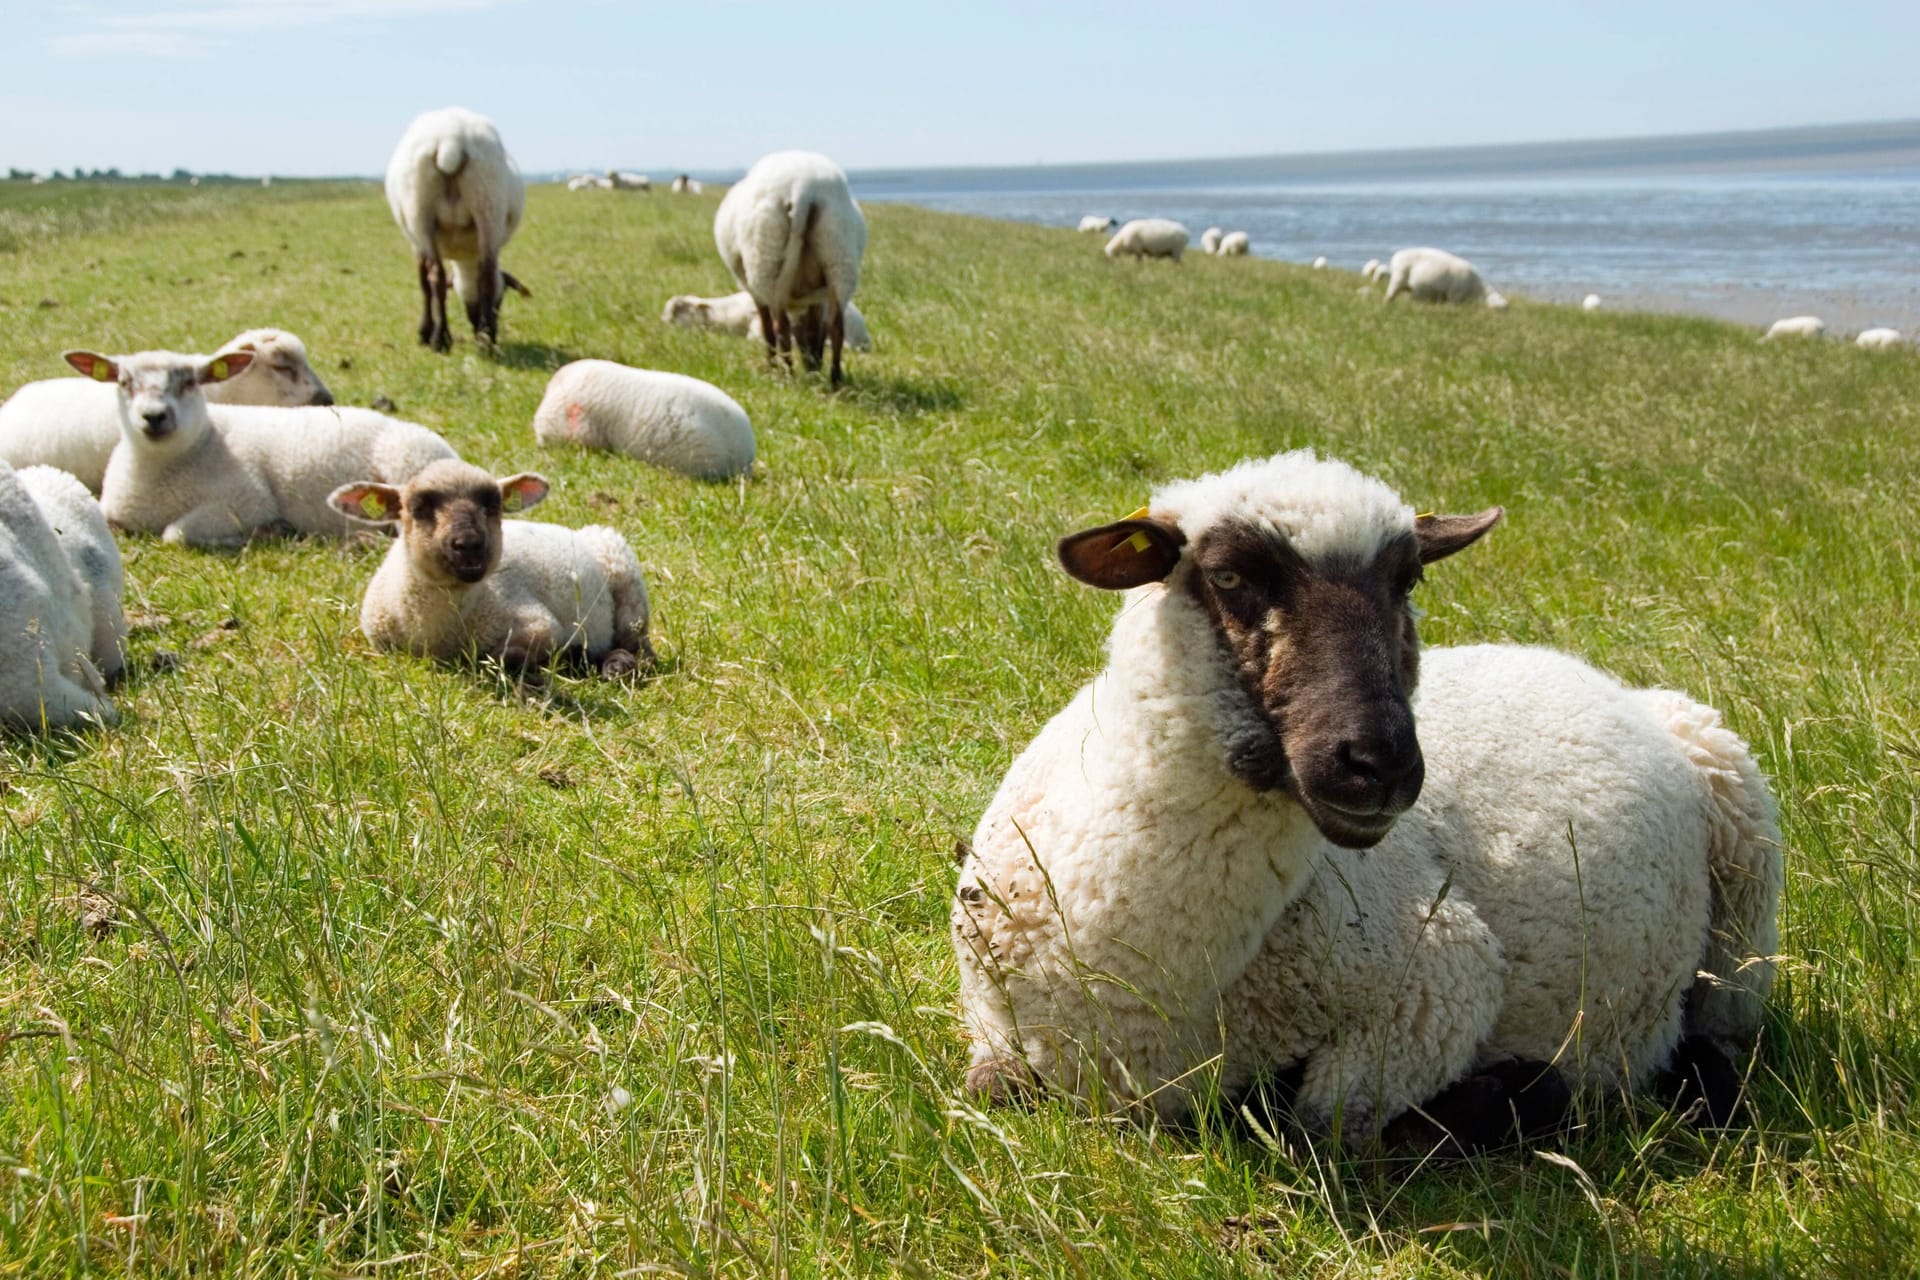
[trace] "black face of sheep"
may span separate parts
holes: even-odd
[[[1324,836],[1343,847],[1366,848],[1378,843],[1419,796],[1425,773],[1409,700],[1418,678],[1418,638],[1409,597],[1426,564],[1462,549],[1490,529],[1503,513],[1495,509],[1470,517],[1422,517],[1411,532],[1385,540],[1368,560],[1309,563],[1282,537],[1247,522],[1228,519],[1210,526],[1191,547],[1177,525],[1149,518],[1129,519],[1062,539],[1061,562],[1076,579],[1113,590],[1162,581],[1202,611],[1236,675],[1246,714],[1222,743],[1230,770],[1246,784],[1260,790],[1284,790],[1303,806]]]

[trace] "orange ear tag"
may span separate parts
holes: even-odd
[[[364,495],[359,504],[361,509],[366,517],[371,520],[380,520],[384,518],[386,513],[386,504],[380,495],[371,492]]]

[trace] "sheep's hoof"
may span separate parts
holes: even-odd
[[[599,669],[602,676],[609,679],[621,679],[634,674],[639,668],[639,660],[633,652],[625,649],[616,648],[609,651],[601,661]]]
[[[1003,1105],[1031,1098],[1038,1092],[1038,1081],[1027,1063],[1012,1059],[996,1058],[972,1064],[965,1075],[964,1090],[971,1099],[991,1105]]]
[[[1382,1142],[1389,1150],[1452,1159],[1502,1149],[1560,1130],[1571,1107],[1572,1093],[1561,1073],[1549,1063],[1533,1060],[1515,1060],[1491,1065],[1461,1079],[1419,1107],[1403,1113],[1382,1131]]]

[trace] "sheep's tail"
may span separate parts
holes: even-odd
[[[794,287],[798,279],[808,241],[818,210],[814,195],[809,187],[803,186],[790,197],[787,208],[788,228],[780,265],[777,288],[772,295],[783,307],[790,303]]]
[[[1722,723],[1720,713],[1675,691],[1649,690],[1638,694],[1655,718],[1672,733],[1699,774],[1709,797],[1710,832],[1707,853],[1711,887],[1708,936],[1698,975],[1687,1001],[1687,1033],[1707,1036],[1736,1055],[1745,1053],[1759,1032],[1765,1000],[1772,985],[1778,941],[1777,909],[1784,879],[1783,846],[1774,800],[1746,744]]]
[[[581,530],[592,556],[605,574],[613,608],[613,646],[627,650],[644,660],[652,661],[653,653],[649,637],[650,605],[640,565],[630,546],[618,532],[603,526],[588,526]]]
[[[467,162],[464,139],[456,134],[451,134],[439,139],[434,154],[434,164],[441,175],[451,178],[459,174]]]

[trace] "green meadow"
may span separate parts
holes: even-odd
[[[386,397],[483,466],[550,476],[555,494],[532,518],[621,529],[648,573],[661,666],[641,684],[557,674],[542,686],[371,652],[356,619],[380,546],[280,540],[214,555],[125,538],[133,657],[111,732],[0,743],[0,1275],[281,1276],[1878,1276],[1920,1271],[1920,986],[1914,968],[1920,833],[1920,358],[1829,343],[1758,345],[1752,332],[1705,320],[1530,305],[1451,311],[1362,298],[1357,275],[1255,260],[1108,263],[1096,237],[876,205],[860,298],[878,348],[849,356],[850,387],[770,373],[756,344],[661,325],[668,296],[733,290],[710,241],[715,199],[535,190],[505,262],[535,295],[507,300],[497,357],[476,351],[461,317],[449,357],[418,347],[414,268],[375,186],[279,184],[269,190],[0,187],[0,389],[64,373],[63,348],[209,350],[243,328],[271,323],[301,334],[341,404]],[[1062,1104],[982,1112],[964,1098],[947,916],[954,857],[1013,754],[1098,666],[1114,599],[1073,584],[1052,560],[1058,535],[1131,512],[1157,483],[1308,445],[1386,478],[1422,509],[1508,508],[1506,524],[1420,588],[1428,644],[1510,640],[1566,647],[1631,681],[1679,686],[1723,709],[1776,784],[1788,843],[1781,971],[1752,1078],[1753,1129],[1700,1133],[1643,1101],[1589,1099],[1566,1146],[1422,1169],[1323,1144],[1091,1119]],[[703,485],[624,458],[538,449],[529,424],[551,370],[589,355],[708,378],[749,410],[761,458],[740,483]]]

